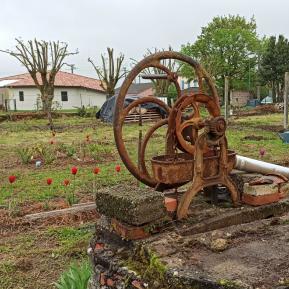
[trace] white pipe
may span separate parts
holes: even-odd
[[[280,174],[289,178],[289,168],[278,165],[273,164],[266,162],[253,159],[238,155],[236,157],[235,169],[241,170],[249,172],[261,173],[262,174],[268,174],[273,173]]]

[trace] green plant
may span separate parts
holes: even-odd
[[[86,117],[87,115],[87,109],[83,104],[81,107],[77,107],[77,115],[81,117]]]
[[[16,151],[17,154],[21,160],[22,163],[24,164],[28,164],[31,160],[33,156],[31,149],[27,147],[22,147],[24,148],[17,148]]]
[[[73,193],[68,193],[66,197],[66,199],[69,205],[72,206],[73,204],[77,204],[78,202],[78,200]]]
[[[48,146],[49,145],[44,145],[42,148],[42,156],[46,164],[50,164],[54,162],[56,158],[56,155],[54,149],[53,150],[52,145]]]
[[[105,159],[106,156],[111,153],[111,148],[108,146],[98,144],[92,143],[94,144],[88,144],[87,147],[89,155],[95,160],[100,161],[104,159]]]
[[[160,279],[163,279],[164,277],[164,275],[167,269],[165,265],[161,262],[157,255],[153,253],[150,253],[149,258],[149,263],[147,269],[144,274],[145,275],[150,271],[154,271],[158,274]]]
[[[67,271],[62,274],[58,282],[56,283],[55,284],[56,288],[61,289],[87,289],[89,280],[91,275],[91,268],[87,261],[79,265],[75,263],[72,263]]]
[[[64,153],[69,157],[71,157],[76,154],[76,148],[72,145],[70,145],[62,143],[58,145],[58,150]]]

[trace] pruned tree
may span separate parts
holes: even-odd
[[[7,53],[17,59],[28,71],[40,93],[43,110],[47,115],[49,122],[50,129],[53,130],[53,123],[51,111],[53,98],[54,98],[54,84],[56,75],[64,64],[64,59],[70,55],[76,54],[79,52],[69,52],[67,43],[56,41],[48,41],[33,39],[35,40],[30,40],[26,43],[20,39],[16,39],[15,51],[9,50],[0,50],[1,51]]]
[[[171,92],[175,89],[172,86],[171,82],[165,79],[151,79],[152,83],[153,83],[154,91],[155,95],[159,97],[170,97],[170,92]],[[165,60],[161,60],[161,64],[167,67],[170,71],[177,72],[179,71],[181,66],[180,63],[172,59],[163,59]],[[154,67],[149,67],[144,70],[143,73],[148,75],[153,74],[164,74],[165,72],[158,68]],[[160,49],[155,48],[153,51],[149,49],[147,49],[147,53],[143,56],[146,57],[153,54],[157,52],[165,51],[165,49],[160,50]],[[172,47],[169,47],[168,51],[172,51]],[[132,61],[136,62],[138,61],[134,60]]]
[[[125,72],[121,73],[122,64],[124,60],[124,56],[122,53],[115,59],[113,55],[113,48],[108,47],[107,50],[108,54],[108,58],[107,59],[106,55],[101,54],[102,66],[100,67],[96,65],[95,64],[91,58],[88,58],[88,61],[91,63],[95,70],[97,75],[101,82],[101,86],[104,90],[106,93],[108,98],[114,95],[115,93],[115,88],[118,82],[125,74]]]

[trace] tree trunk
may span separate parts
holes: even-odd
[[[47,116],[49,126],[51,131],[55,130],[54,129],[54,125],[53,122],[51,108],[52,110],[52,103],[53,95],[44,94],[41,98],[42,99],[43,107],[43,112],[45,112]]]
[[[276,85],[274,81],[272,83],[272,95],[273,103],[276,103]]]

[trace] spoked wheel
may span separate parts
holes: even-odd
[[[155,131],[167,124],[167,135],[165,139],[167,153],[173,153],[177,148],[185,152],[192,154],[194,153],[194,142],[198,132],[195,125],[197,119],[200,119],[200,115],[198,103],[203,103],[211,116],[216,116],[220,115],[220,110],[217,92],[211,79],[205,70],[199,64],[189,57],[173,51],[165,51],[152,54],[141,61],[132,69],[123,83],[116,101],[114,119],[114,135],[117,148],[123,162],[129,171],[140,181],[149,186],[154,187],[158,184],[154,177],[150,175],[145,163],[146,149],[148,142]],[[140,152],[140,167],[135,163],[129,155],[125,142],[123,133],[125,118],[133,108],[134,108],[146,103],[155,103],[165,111],[166,115],[165,119],[160,120],[151,127],[146,134],[142,142]],[[161,100],[155,97],[143,97],[136,100],[126,107],[124,106],[126,93],[136,77],[145,69],[152,67],[162,70],[166,75],[166,79],[175,85],[178,95],[177,100],[172,109]],[[181,91],[178,82],[178,75],[162,64],[161,60],[172,59],[191,65],[194,70],[199,82],[199,93],[181,96]],[[190,107],[190,111],[186,117],[183,117],[183,111]],[[209,92],[205,95],[203,87],[204,82]]]

